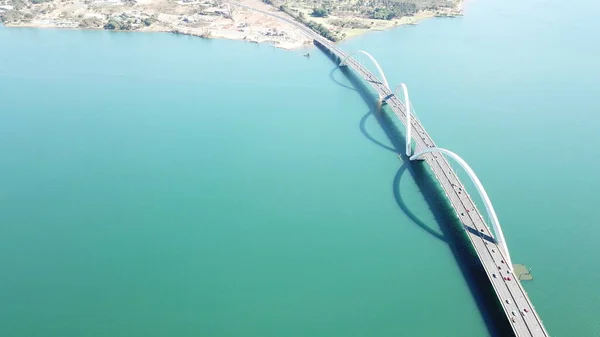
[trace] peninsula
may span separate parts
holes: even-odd
[[[0,0],[0,19],[6,27],[28,27],[115,30],[169,32],[199,36],[205,38],[221,38],[245,40],[253,42],[269,42],[280,48],[293,49],[312,42],[301,30],[279,18],[298,21],[331,41],[336,41],[372,30],[381,30],[404,24],[412,24],[422,19],[435,16],[452,16],[461,15],[461,0],[343,0],[339,1],[321,0],[246,0],[233,1],[218,0]]]

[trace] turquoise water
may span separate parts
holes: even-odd
[[[372,108],[328,58],[314,49],[309,60],[301,56],[305,51],[282,51],[268,46],[170,35],[0,28],[0,336],[479,336],[492,334],[485,308],[478,305],[479,294],[449,244],[448,230],[441,227],[414,178],[395,154],[372,140],[390,146],[385,133],[370,112]],[[515,262],[527,263],[536,280],[524,284],[552,336],[599,336],[600,299],[596,215],[600,139],[597,135],[600,45],[593,15],[600,7],[590,1],[574,6],[554,0],[502,3],[474,1],[467,4],[465,18],[428,20],[418,25],[370,34],[342,43],[345,50],[367,49],[380,61],[390,83],[407,82],[421,120],[439,145],[461,154],[478,173],[494,203]]]

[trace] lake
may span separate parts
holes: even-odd
[[[410,167],[397,156],[368,95],[364,94],[318,49],[290,51],[237,41],[210,40],[166,34],[0,28],[0,301],[0,336],[423,336],[478,336],[494,334],[487,303],[467,271],[472,265],[458,254],[451,231]],[[496,208],[513,260],[531,267],[534,280],[523,284],[552,336],[594,336],[600,334],[600,277],[597,217],[600,159],[599,115],[600,27],[594,23],[600,4],[586,0],[577,5],[556,0],[495,2],[475,0],[466,3],[464,18],[426,20],[418,25],[371,33],[341,43],[346,51],[367,50],[379,61],[391,85],[407,82],[418,116],[438,145],[460,154],[478,174]]]

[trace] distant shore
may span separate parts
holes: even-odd
[[[300,48],[312,43],[312,39],[308,38],[299,28],[281,19],[294,20],[298,19],[260,0],[222,1],[184,0],[180,1],[162,0],[37,0],[39,3],[17,8],[11,4],[22,0],[0,0],[0,13],[6,27],[25,27],[79,29],[100,29],[124,31],[159,32],[169,32],[208,38],[243,40],[256,43],[269,43],[279,48],[288,49]],[[343,16],[312,17],[308,8],[294,8],[295,13],[301,14],[300,19],[306,16],[313,23],[332,31],[341,39],[353,37],[372,31],[385,30],[402,25],[413,24],[425,19],[437,16],[454,16],[461,15],[460,3],[454,8],[420,11],[410,16],[405,16],[390,20],[380,20]],[[340,22],[345,24],[339,28]]]

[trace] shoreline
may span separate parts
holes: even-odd
[[[424,11],[418,13],[414,16],[410,17],[404,17],[400,19],[401,23],[390,25],[387,27],[381,27],[366,29],[362,31],[353,32],[347,35],[341,42],[357,37],[367,34],[377,32],[382,32],[386,31],[400,27],[410,25],[417,25],[425,20],[436,18],[454,18],[462,16],[462,14],[447,15],[447,16],[438,15],[431,11]]]
[[[109,31],[116,34],[123,33],[163,33],[188,36],[208,40],[228,40],[252,43],[255,44],[269,44],[276,48],[287,50],[298,50],[305,47],[312,46],[312,42],[307,40],[305,43],[280,44],[276,41],[268,40],[259,41],[247,39],[241,39],[233,37],[214,35],[207,37],[190,32],[167,30],[136,30],[132,31]],[[7,29],[45,29],[62,30],[85,31],[107,31],[106,29],[100,28],[61,27],[33,25],[13,25],[11,24],[7,25],[0,22],[0,27]]]
[[[43,14],[36,16],[29,15],[29,19],[0,23],[7,28],[43,28],[85,30],[108,30],[132,32],[162,32],[192,36],[208,39],[222,39],[246,41],[253,43],[269,44],[277,48],[289,50],[298,50],[312,45],[312,38],[308,37],[302,30],[288,21],[293,21],[303,25],[292,16],[269,5],[260,0],[242,0],[238,2],[222,2],[217,6],[205,7],[200,18],[193,6],[198,4],[197,0],[183,0],[192,2],[165,2],[169,0],[142,0],[132,8],[127,6],[113,7],[83,7],[81,0],[72,0],[61,7],[57,7],[52,3],[45,3],[29,7],[42,6]],[[441,10],[424,10],[410,16],[405,16],[392,20],[379,20],[354,17],[344,17],[310,18],[312,22],[331,28],[331,22],[343,20],[370,24],[370,28],[338,28],[335,33],[342,36],[340,42],[372,32],[384,31],[405,25],[414,25],[426,19],[437,17],[451,17],[462,16],[463,1],[458,1],[455,7]],[[108,25],[126,25],[117,29],[108,29]],[[169,6],[169,8],[157,6],[151,8],[148,4]],[[100,1],[115,1],[113,0],[96,0]]]

